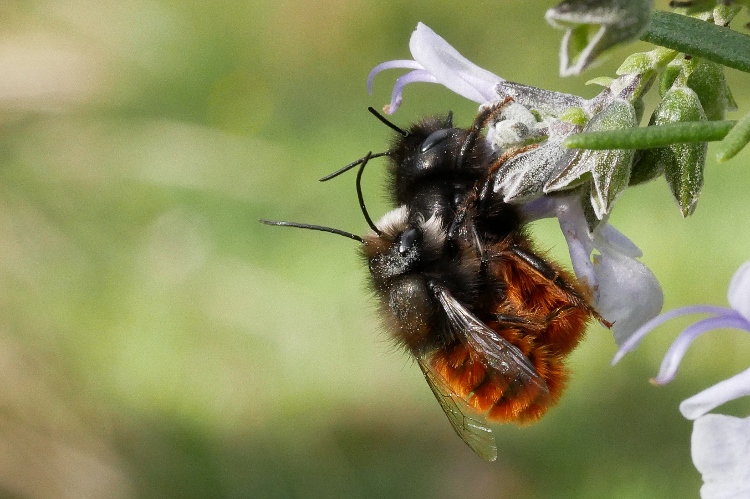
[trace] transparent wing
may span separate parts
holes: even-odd
[[[418,358],[418,363],[431,390],[458,436],[481,458],[488,461],[494,461],[497,456],[497,449],[492,431],[488,426],[484,417],[478,415],[466,416],[474,412],[468,405],[465,400],[455,393],[447,384],[441,375],[430,366],[428,359]]]
[[[486,366],[495,370],[502,376],[513,383],[523,386],[532,385],[539,389],[539,398],[549,397],[549,390],[545,381],[538,373],[535,368],[519,349],[487,326],[464,306],[445,288],[436,286],[432,289],[446,313],[451,324],[459,339],[481,355]]]

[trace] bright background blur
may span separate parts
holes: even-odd
[[[367,229],[357,206],[353,174],[322,185],[316,179],[371,151],[383,151],[392,133],[365,111],[386,104],[397,71],[378,75],[373,97],[364,90],[369,69],[383,60],[409,58],[407,42],[418,20],[425,22],[472,60],[510,80],[591,96],[598,90],[583,83],[594,76],[610,75],[632,47],[617,51],[607,63],[579,78],[557,77],[559,33],[544,23],[543,12],[555,2],[493,2],[324,0],[320,1],[6,0],[0,10],[0,498],[397,498],[428,497],[588,498],[697,497],[700,480],[689,456],[691,425],[676,410],[680,400],[747,367],[750,343],[736,330],[711,334],[692,347],[674,384],[659,388],[648,385],[668,344],[686,322],[666,324],[614,369],[608,364],[616,349],[610,334],[596,325],[570,361],[575,373],[565,398],[539,423],[529,428],[497,427],[498,462],[481,462],[454,434],[414,364],[391,346],[379,325],[355,243],[330,235],[260,226],[260,217],[320,223],[360,233]],[[618,203],[611,221],[639,245],[666,292],[665,309],[693,303],[726,304],[726,288],[733,271],[750,256],[748,153],[724,165],[708,161],[704,193],[694,216],[683,221],[662,180],[628,191]],[[411,85],[394,122],[404,125],[427,113],[455,112],[457,124],[469,125],[477,107],[440,86]],[[364,179],[368,205],[374,217],[388,210],[382,191],[382,168],[372,166]],[[553,221],[534,228],[544,247],[566,262],[566,249]],[[747,75],[728,71],[741,112],[750,109]]]

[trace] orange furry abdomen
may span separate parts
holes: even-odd
[[[503,300],[487,304],[489,311],[481,318],[488,327],[521,351],[547,385],[548,393],[535,384],[522,384],[508,378],[485,362],[483,353],[458,340],[432,353],[429,361],[435,371],[441,375],[451,389],[475,410],[492,421],[525,424],[539,419],[560,397],[569,377],[569,372],[564,359],[582,339],[592,311],[574,287],[572,277],[559,268],[553,268],[570,289],[565,290],[512,254],[503,253],[501,258],[491,260],[488,269],[505,284]]]

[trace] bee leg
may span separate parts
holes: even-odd
[[[501,102],[499,102],[487,107],[478,113],[471,128],[472,132],[476,130],[477,132],[484,128],[505,109],[506,106],[514,101],[512,97],[507,97]]]
[[[455,215],[447,231],[447,236],[449,240],[454,240],[458,232],[463,225],[468,216],[467,214],[474,208],[478,198],[478,187],[476,184],[463,201],[460,206],[457,207]]]
[[[554,282],[557,286],[566,291],[573,292],[568,286],[562,279],[556,270],[551,267],[542,259],[518,246],[513,246],[509,249],[512,252],[530,266],[546,278]]]
[[[503,322],[521,324],[527,324],[530,322],[526,319],[518,316],[516,316],[505,314],[497,313],[499,314],[494,314],[499,321]]]
[[[521,327],[527,331],[535,331],[539,333],[545,330],[547,322],[546,318],[543,320],[534,320],[534,317],[524,317],[516,315],[498,313],[494,315],[498,322],[504,326],[511,327]]]
[[[460,169],[463,163],[464,158],[468,152],[472,150],[477,141],[481,136],[481,132],[492,120],[496,118],[509,103],[513,102],[512,97],[506,97],[504,101],[495,104],[487,107],[478,114],[469,130],[460,150],[457,158],[456,165]]]
[[[612,324],[604,319],[577,291],[571,288],[562,278],[559,273],[542,259],[518,246],[511,246],[510,251],[520,258],[546,278],[550,280],[570,297],[574,303],[578,303],[590,311],[594,317],[606,327],[610,328]]]

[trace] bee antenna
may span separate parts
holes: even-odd
[[[358,171],[356,179],[356,188],[359,202],[361,210],[365,219],[369,226],[379,237],[382,233],[373,222],[368,213],[365,205],[362,191],[361,186],[361,180],[364,169],[371,156],[371,153],[368,153],[362,160],[361,165]]]
[[[392,151],[385,151],[385,152],[373,154],[368,152],[368,155],[353,162],[343,167],[338,170],[319,179],[319,181],[323,182],[331,179],[340,175],[345,172],[362,163],[370,159],[385,156],[390,156],[392,153]]]
[[[358,235],[341,230],[329,227],[294,222],[282,221],[276,221],[261,219],[258,221],[263,224],[275,226],[283,226],[307,229],[331,233],[343,236],[354,240],[363,243],[363,239]]]
[[[453,126],[453,111],[449,111],[445,122],[445,128],[452,128]]]
[[[409,137],[409,132],[402,129],[390,121],[372,107],[368,107],[368,111],[381,121],[384,124],[404,137]]]

